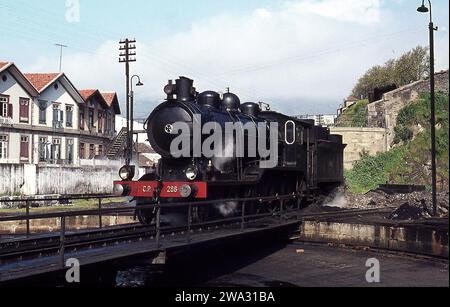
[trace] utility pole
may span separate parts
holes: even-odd
[[[131,161],[132,151],[133,135],[133,131],[130,131],[130,77],[129,62],[136,62],[136,52],[134,51],[136,48],[135,44],[136,40],[125,39],[125,40],[120,41],[120,54],[119,63],[125,63],[126,83],[126,109],[127,131],[127,144],[125,154],[126,165],[129,166]]]
[[[63,52],[63,48],[67,48],[68,46],[61,44],[56,44],[54,45],[60,48],[59,66],[59,72],[63,71],[62,70],[62,62]]]
[[[432,179],[432,193],[433,213],[436,217],[438,213],[437,194],[437,172],[436,149],[436,104],[435,81],[435,57],[434,36],[434,32],[438,31],[438,27],[434,26],[432,11],[432,5],[431,0],[428,0],[429,8],[425,6],[425,2],[426,1],[422,0],[422,5],[416,10],[420,13],[429,13],[430,18],[429,27],[430,58],[430,81],[431,103],[431,139]]]

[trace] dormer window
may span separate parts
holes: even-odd
[[[29,108],[30,100],[26,98],[21,98],[19,99],[20,105],[20,113],[19,111],[20,119],[20,123],[29,123]]]
[[[47,112],[47,101],[41,100],[39,100],[39,124],[46,124]]]

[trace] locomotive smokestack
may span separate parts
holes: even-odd
[[[169,80],[167,85],[165,86],[164,91],[167,95],[167,100],[172,100],[174,99],[174,95],[176,92],[176,87],[173,83],[173,80]]]
[[[180,77],[180,78],[176,80],[177,96],[177,100],[180,101],[184,102],[193,100],[195,97],[195,90],[193,86],[194,81],[188,78],[184,77]]]

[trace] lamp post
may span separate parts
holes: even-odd
[[[128,147],[130,151],[130,161],[132,161],[133,157],[133,144],[134,124],[134,98],[133,83],[133,79],[137,77],[138,81],[135,86],[141,86],[145,85],[141,82],[139,75],[133,75],[131,78],[131,82],[130,101],[130,131],[128,137]]]
[[[432,191],[433,213],[436,217],[437,213],[437,177],[436,154],[436,117],[435,113],[436,111],[435,106],[436,102],[435,89],[435,69],[434,65],[435,60],[434,49],[434,31],[438,31],[438,27],[434,27],[432,16],[432,5],[430,0],[428,0],[429,8],[425,6],[425,0],[422,0],[422,4],[417,10],[418,12],[423,13],[428,13],[429,11],[430,17],[429,29],[430,51],[430,81],[431,103],[431,137],[432,147],[431,151],[432,157]]]

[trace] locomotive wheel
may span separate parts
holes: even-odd
[[[152,210],[146,209],[148,210],[136,210],[136,214],[138,219],[140,223],[146,225],[150,225],[154,219],[155,215]]]
[[[154,219],[155,217],[155,210],[151,209],[136,209],[135,213],[140,223],[144,224],[145,225],[150,225]],[[136,207],[139,208],[139,206],[147,206],[152,204],[151,201],[147,201],[140,199],[138,201],[137,199]]]
[[[296,208],[294,209],[300,208],[298,209],[303,209],[306,204],[307,200],[307,195],[308,190],[306,182],[302,179],[298,181],[297,186],[296,192],[297,194],[297,198],[295,202],[296,204]]]

